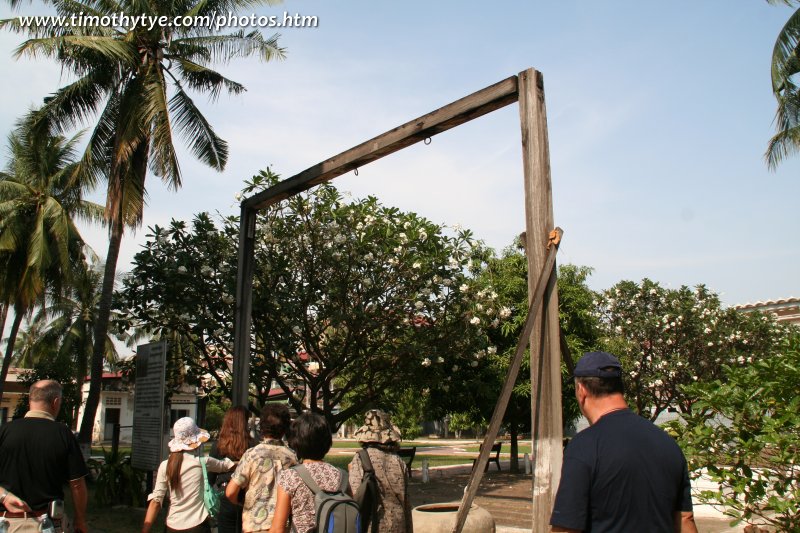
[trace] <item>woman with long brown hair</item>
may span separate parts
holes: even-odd
[[[218,439],[211,448],[210,456],[219,459],[227,459],[238,462],[246,450],[255,444],[248,431],[248,413],[245,407],[237,406],[228,410],[224,417]],[[245,495],[241,492],[238,504],[231,503],[227,498],[222,497],[220,510],[216,518],[218,533],[242,533],[242,503]],[[224,493],[228,483],[231,478],[232,472],[226,472],[212,476],[212,483]]]
[[[167,443],[171,452],[168,459],[160,464],[153,492],[148,496],[149,504],[142,529],[142,533],[149,533],[163,503],[164,498],[168,495],[170,503],[166,521],[166,533],[210,533],[209,516],[203,501],[203,489],[204,483],[202,466],[196,452],[202,443],[209,439],[209,433],[197,426],[193,419],[185,417],[176,421],[173,427],[174,438]],[[209,472],[226,472],[235,466],[235,462],[229,459],[219,460],[212,458],[203,459]]]

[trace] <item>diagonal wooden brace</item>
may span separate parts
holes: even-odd
[[[516,350],[510,365],[499,397],[491,418],[488,430],[480,449],[480,453],[471,473],[464,495],[459,507],[452,533],[461,533],[467,518],[467,514],[477,493],[478,488],[488,461],[492,446],[497,436],[517,378],[525,350],[528,345],[535,321],[539,313],[544,307],[543,301],[547,285],[555,266],[556,255],[563,232],[560,228],[556,228],[551,234],[549,241],[547,257],[536,283],[533,298],[529,307],[527,318],[519,338]]]

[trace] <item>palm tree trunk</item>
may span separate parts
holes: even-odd
[[[15,314],[8,340],[8,341],[0,375],[0,401],[2,401],[4,387],[12,359],[17,335],[23,318],[24,312],[19,306],[15,306]]]
[[[84,410],[79,436],[80,445],[91,445],[94,422],[99,404],[102,382],[105,342],[108,333],[108,329],[116,270],[123,232],[123,225],[118,216],[113,221],[106,260],[101,294],[94,326],[94,338],[91,364],[90,387]]]
[[[2,336],[4,331],[8,310],[8,304],[2,304],[0,307],[0,341],[2,341]]]

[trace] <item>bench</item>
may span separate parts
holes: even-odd
[[[396,454],[404,461],[407,466],[407,472],[410,479],[411,473],[412,465],[415,455],[416,451],[416,447],[408,447],[404,448],[400,447]]]
[[[494,458],[490,455],[485,468],[485,471],[488,471],[489,464],[493,462],[496,464],[498,471],[501,470],[500,463],[500,453],[502,445],[502,442],[497,442],[492,445],[490,453],[494,453]],[[477,462],[479,458],[473,458],[473,470]]]

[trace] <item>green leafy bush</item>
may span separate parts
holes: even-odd
[[[130,461],[130,456],[116,452],[103,450],[103,462],[92,458],[88,462],[88,466],[95,474],[95,499],[98,505],[103,506],[122,504],[136,506],[143,506],[145,502],[143,486],[144,478],[144,472],[133,468]]]
[[[678,437],[694,471],[704,469],[719,488],[700,492],[700,501],[723,506],[734,521],[775,527],[780,531],[800,531],[800,396],[797,391],[800,380],[800,335],[795,332],[782,351],[746,366],[724,366],[724,379],[685,387],[685,393],[697,399],[691,414],[684,415],[683,422],[674,422],[670,427]]]

